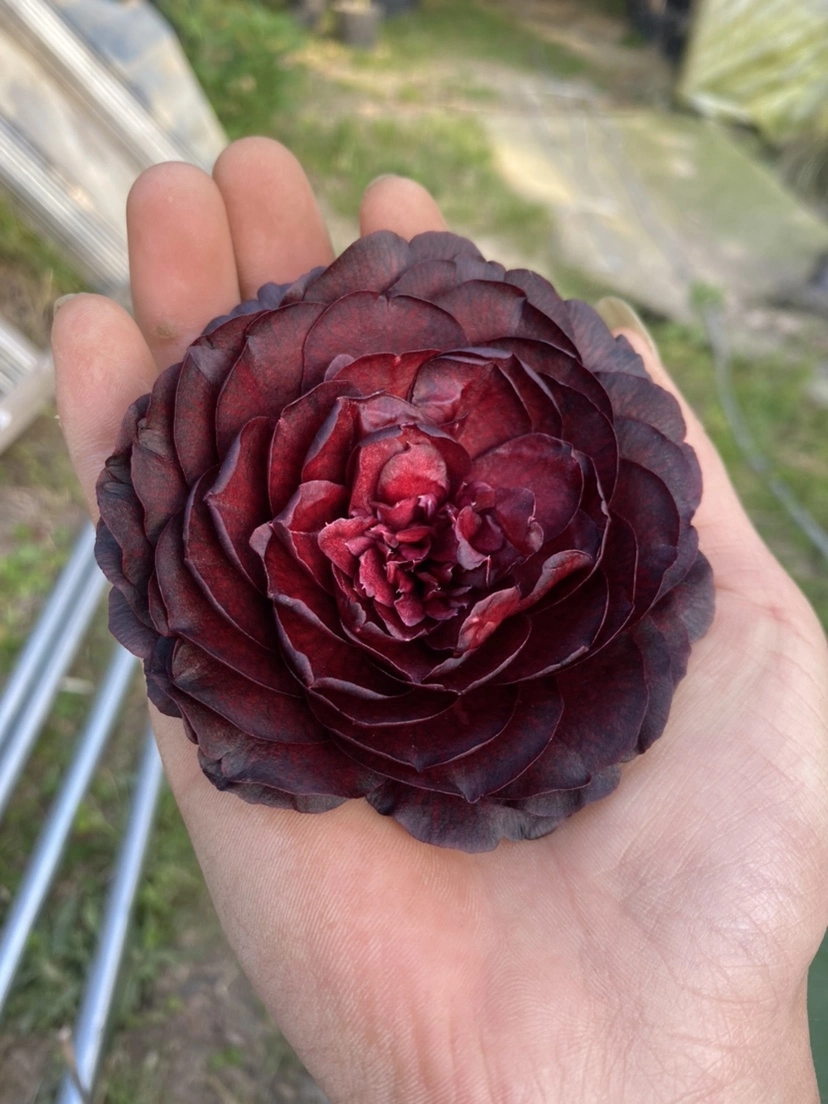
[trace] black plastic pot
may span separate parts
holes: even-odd
[[[348,45],[361,48],[370,48],[376,45],[384,13],[382,8],[376,4],[365,7],[346,0],[339,0],[332,5],[334,17],[334,33],[338,39]]]

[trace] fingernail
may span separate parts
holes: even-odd
[[[52,308],[53,318],[55,317],[62,306],[70,300],[76,297],[78,293],[69,293],[58,298],[55,301]]]
[[[653,351],[655,351],[656,345],[647,327],[635,309],[626,301],[618,297],[608,295],[595,304],[595,309],[610,329],[629,329],[636,332],[647,341]]]
[[[366,192],[372,189],[373,187],[381,182],[392,179],[398,179],[400,175],[393,173],[385,173],[379,175],[372,180],[370,182],[365,189]]]

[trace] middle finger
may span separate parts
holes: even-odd
[[[127,220],[130,255],[130,273],[135,316],[160,371],[181,359],[186,349],[211,319],[232,309],[241,299],[229,224],[221,192],[210,176],[196,166],[174,162],[154,166],[142,174],[133,186],[127,204]]]

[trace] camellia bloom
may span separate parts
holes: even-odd
[[[111,628],[143,660],[151,699],[166,714],[181,716],[211,782],[250,801],[315,813],[360,796],[423,841],[476,851],[507,839],[536,838],[617,785],[620,764],[646,749],[664,729],[674,688],[685,672],[691,641],[706,631],[712,612],[712,580],[691,523],[702,485],[677,402],[649,379],[638,356],[584,302],[563,301],[544,278],[484,261],[471,242],[447,233],[424,233],[409,244],[390,232],[362,238],[326,270],[316,269],[290,286],[266,285],[257,298],[215,322],[128,412],[117,447],[99,480],[98,560],[112,583]]]

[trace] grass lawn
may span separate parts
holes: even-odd
[[[513,194],[498,175],[477,112],[504,96],[498,74],[506,67],[566,78],[602,80],[580,55],[523,29],[501,4],[479,5],[470,0],[424,0],[421,10],[388,23],[376,54],[352,54],[330,40],[309,39],[278,6],[246,0],[157,0],[157,6],[175,25],[195,70],[231,137],[252,133],[271,134],[291,146],[306,166],[326,207],[340,217],[354,219],[362,189],[377,174],[391,171],[416,177],[432,191],[455,229],[502,244],[508,255],[542,263],[550,228],[548,212]],[[71,1017],[100,913],[106,867],[123,820],[137,713],[137,695],[80,815],[69,858],[74,873],[60,882],[36,932],[4,1027],[36,1033],[52,1033]],[[0,461],[0,485],[30,495],[41,511],[9,533],[9,552],[0,564],[0,601],[7,612],[0,628],[0,676],[6,673],[71,542],[79,511],[78,494],[50,415],[44,418]],[[803,341],[785,352],[735,360],[734,385],[751,431],[779,474],[823,526],[828,528],[828,438],[824,430],[826,415],[807,398],[818,354]],[[140,903],[119,1023],[130,1026],[161,1022],[174,1012],[149,1000],[160,977],[181,954],[180,935],[204,924],[205,900],[201,879],[179,818],[167,796],[162,807]],[[716,397],[712,362],[701,329],[650,320],[666,362],[712,434],[759,529],[828,625],[828,571],[739,453]],[[35,756],[28,777],[38,780],[22,786],[0,835],[0,904],[8,900],[69,754],[74,733],[87,703],[82,694],[63,692]],[[0,203],[0,264],[20,270],[36,296],[48,298],[80,287],[76,277]],[[828,1100],[828,944],[812,970],[810,1003],[818,1061]],[[164,1099],[150,1072],[142,1079],[114,1053],[107,1070],[107,1101],[148,1104]],[[99,624],[72,673],[80,681],[94,679],[110,646]],[[235,1045],[220,1044],[208,1062],[211,1077],[240,1063]],[[621,0],[595,0],[594,6],[618,15]]]

